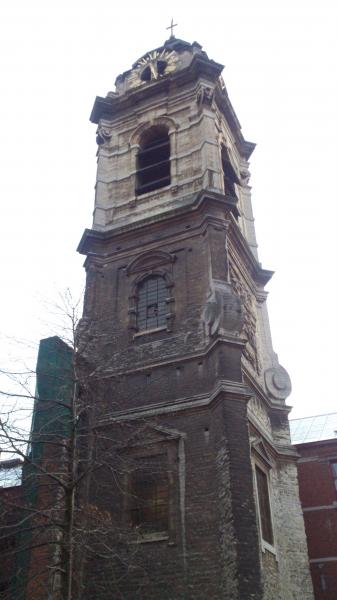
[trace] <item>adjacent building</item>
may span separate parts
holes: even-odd
[[[0,598],[6,599],[10,597],[10,589],[16,576],[16,560],[18,524],[22,517],[20,509],[22,498],[21,478],[22,474],[22,461],[16,457],[10,459],[0,460],[0,556],[1,560],[0,569]]]
[[[295,419],[290,421],[292,439],[300,456],[298,463],[298,470],[300,497],[303,511],[307,538],[311,572],[316,600],[335,600],[337,596],[337,413]]]

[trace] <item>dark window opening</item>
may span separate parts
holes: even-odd
[[[167,62],[163,60],[159,60],[150,64],[152,65],[147,65],[141,73],[140,77],[142,81],[148,82],[152,80],[152,79],[156,80],[157,79],[164,74],[167,64]]]
[[[324,574],[320,574],[320,582],[321,590],[323,591],[327,591],[327,580],[325,575]]]
[[[235,198],[237,201],[237,197],[235,189],[235,184],[239,184],[239,181],[234,170],[230,161],[228,150],[222,145],[221,151],[221,155],[224,183],[225,195]]]
[[[132,477],[130,495],[131,500],[130,509],[131,526],[140,528],[142,532],[151,533],[168,531],[169,523],[169,492],[167,468],[163,464],[159,467],[158,461],[153,461],[153,465],[147,465],[146,469],[139,470],[134,473]]]
[[[257,492],[258,497],[259,511],[261,526],[262,538],[269,544],[273,545],[273,536],[271,514],[269,494],[268,485],[268,477],[266,473],[257,466],[256,465],[255,471],[256,469]]]
[[[166,129],[162,127],[153,127],[144,135],[137,158],[137,184],[136,193],[140,195],[169,185],[171,181],[170,176],[170,142],[168,133]]]
[[[336,491],[337,491],[337,462],[334,462],[332,463],[331,464],[334,480],[334,483]]]
[[[166,295],[167,297],[166,283],[163,277],[159,276],[151,276],[141,282],[138,288],[137,315],[137,327],[139,331],[163,327],[167,325],[167,310]]]
[[[167,65],[166,61],[160,60],[158,60],[157,63],[157,70],[159,75],[163,75],[166,67]]]
[[[141,76],[141,80],[144,81],[151,81],[151,70],[149,66],[148,66],[142,71]]]

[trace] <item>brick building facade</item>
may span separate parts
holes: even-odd
[[[316,600],[335,600],[337,596],[337,413],[321,416],[291,420],[292,437],[300,456],[298,464],[299,488],[307,538],[310,566]]]
[[[129,464],[116,486],[116,475],[105,470],[104,478],[109,494],[99,492],[101,481],[96,475],[89,502],[103,512],[114,506],[114,518],[136,534],[137,568],[119,571],[120,593],[123,598],[275,600],[312,599],[305,535],[297,488],[296,453],[290,444],[286,399],[291,389],[288,373],[280,365],[272,348],[264,287],[273,273],[262,268],[258,261],[249,185],[249,158],[255,146],[245,140],[221,76],[223,66],[209,59],[198,43],[191,44],[171,37],[163,46],[141,57],[130,70],[117,77],[116,90],[96,99],[90,120],[97,124],[98,162],[93,228],[83,234],[78,250],[86,256],[87,283],[79,348],[101,380],[97,388],[96,417],[105,438],[112,429],[132,422],[142,432],[120,438]],[[86,598],[99,588],[104,598],[104,564],[96,559]]]

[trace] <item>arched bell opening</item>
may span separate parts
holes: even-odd
[[[137,195],[139,195],[170,185],[171,181],[170,170],[170,141],[168,131],[166,127],[162,125],[158,125],[150,128],[143,133],[140,142],[140,148],[137,157],[137,168],[136,191]]]

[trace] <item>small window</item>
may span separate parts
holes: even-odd
[[[140,149],[137,158],[137,178],[136,193],[139,195],[170,185],[171,180],[170,175],[170,142],[168,132],[165,127],[157,126],[159,127],[153,127],[144,133],[140,143]],[[145,68],[144,77],[148,75]]]
[[[130,519],[132,527],[136,527],[140,529],[142,533],[150,533],[167,532],[169,527],[169,491],[167,467],[165,459],[161,456],[157,457],[152,457],[152,460],[148,461],[144,468],[138,469],[134,472],[131,479],[130,494]]]
[[[142,81],[149,82],[153,80],[157,80],[159,78],[164,75],[167,64],[166,60],[159,60],[155,61],[151,61],[151,65],[146,66],[141,73],[140,78]]]
[[[271,545],[273,545],[273,534],[271,514],[270,501],[269,494],[268,477],[267,473],[261,469],[256,465],[255,467],[257,490],[258,504],[260,521],[262,538],[266,542]]]
[[[167,64],[167,62],[163,60],[158,60],[157,63],[157,70],[159,75],[163,75],[165,71]]]
[[[137,296],[137,325],[138,331],[149,330],[167,326],[167,305],[166,298],[167,296],[166,283],[164,278],[160,276],[153,276],[149,277],[139,284]]]
[[[148,66],[142,71],[141,76],[141,80],[144,81],[151,81],[152,76],[151,74],[151,70],[149,66]]]
[[[334,483],[336,491],[337,491],[337,462],[332,462],[334,463],[331,463],[332,470],[334,481]]]
[[[324,574],[320,574],[320,583],[321,591],[327,591],[327,579],[325,575]]]

